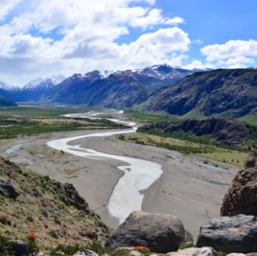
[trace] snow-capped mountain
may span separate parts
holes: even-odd
[[[45,101],[49,102],[65,104],[82,104],[88,106],[95,106],[121,108],[129,108],[135,104],[139,104],[141,103],[154,94],[164,86],[169,86],[188,75],[195,73],[192,71],[179,68],[173,68],[166,64],[161,65],[156,65],[142,69],[138,69],[118,71],[105,71],[102,73],[97,70],[89,72],[85,74],[75,74],[65,80],[57,86],[54,87],[45,94],[42,99]]]
[[[5,82],[0,80],[0,89],[6,90],[10,90],[14,88],[15,88],[15,87]]]
[[[42,79],[44,78],[38,78],[31,81],[25,85],[24,85],[23,89],[28,90],[26,89],[32,90],[30,89],[35,89],[41,87],[39,88],[43,88],[43,87],[47,89],[51,88],[51,87],[60,83],[65,79],[65,77],[61,75],[57,75],[59,76],[53,76],[50,78]]]
[[[75,74],[65,79],[63,76],[56,76],[46,79],[39,78],[30,82],[23,87],[16,90],[6,90],[10,96],[8,98],[17,102],[37,101],[67,104],[82,104],[88,106],[94,106],[124,108],[129,108],[135,104],[139,104],[146,100],[162,88],[167,86],[171,86],[186,76],[195,73],[191,70],[186,70],[179,67],[172,67],[166,64],[162,64],[140,69],[133,69],[113,71],[105,71],[101,73],[100,71],[96,70],[82,74]]]
[[[141,69],[136,69],[120,71],[109,71],[107,70],[102,73],[102,77],[105,78],[109,77],[110,75],[117,74],[121,75],[124,74],[131,74],[145,76],[155,78],[157,79],[170,81],[172,83],[176,80],[178,80],[188,75],[195,73],[195,71],[191,70],[182,69],[181,67],[172,67],[167,64],[161,64],[159,65],[155,65]]]

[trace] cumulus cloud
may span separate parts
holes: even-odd
[[[207,61],[213,61],[230,58],[232,57],[245,56],[252,56],[257,57],[257,41],[253,40],[244,41],[242,40],[231,40],[223,44],[221,44],[209,45],[202,48],[201,51],[206,57],[207,55]]]
[[[180,17],[174,17],[174,18],[166,20],[166,24],[171,25],[177,25],[181,23],[184,23],[184,19]]]
[[[185,65],[183,68],[191,70],[196,69],[203,69],[201,70],[208,69],[215,69],[215,66],[213,64],[209,63],[201,63],[203,62],[199,60],[195,60],[193,61],[192,62],[192,63]]]
[[[9,0],[0,2],[0,25],[0,39],[1,43],[0,54],[0,67],[4,67],[0,72],[0,78],[11,77],[16,85],[15,79],[20,82],[24,78],[25,82],[36,77],[62,73],[68,75],[77,72],[86,72],[93,69],[114,69],[140,67],[163,62],[179,64],[185,57],[184,53],[188,51],[190,42],[188,35],[181,29],[175,26],[185,21],[179,17],[164,17],[161,9],[155,7],[155,0],[103,0],[96,2],[89,0],[40,0],[36,1],[28,0]],[[122,43],[118,40],[124,36],[130,36],[131,30],[137,30],[138,37]]]
[[[2,0],[0,3],[0,21],[4,19],[9,13],[9,12],[13,10],[18,3],[22,1],[20,0]]]
[[[257,57],[257,41],[253,40],[243,41],[245,40],[231,40],[223,44],[218,44],[210,45],[206,46],[201,49],[201,53],[206,56],[206,60],[209,62],[216,62],[216,66],[225,66],[230,68],[235,67],[244,67],[254,63],[254,58]]]

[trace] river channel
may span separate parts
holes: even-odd
[[[73,137],[54,140],[47,142],[48,146],[57,150],[61,150],[67,153],[81,157],[93,159],[97,161],[104,158],[109,158],[119,160],[128,163],[128,165],[122,166],[118,166],[118,169],[122,170],[124,174],[119,180],[113,190],[107,207],[110,215],[118,219],[121,224],[132,211],[141,210],[144,197],[142,191],[150,187],[154,182],[160,178],[163,172],[161,165],[150,161],[118,155],[108,154],[78,145],[70,145],[70,141],[78,141],[83,139],[85,144],[85,139],[95,137],[102,137],[113,136],[119,134],[131,133],[136,132],[136,128],[135,123],[130,123],[117,119],[109,119],[115,122],[121,122],[130,125],[134,125],[131,129],[115,130],[95,133]],[[71,117],[88,118],[88,115],[82,114],[81,115],[75,114],[69,114],[65,116]],[[96,113],[92,113],[91,118],[98,118]]]

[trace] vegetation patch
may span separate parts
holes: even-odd
[[[26,169],[22,169],[17,165],[0,157],[0,177],[10,181],[12,185],[19,191],[19,195],[15,200],[1,194],[0,199],[1,210],[0,219],[0,255],[13,255],[8,253],[12,248],[12,241],[21,240],[27,242],[32,251],[31,252],[39,251],[47,252],[47,255],[68,255],[70,254],[61,254],[61,249],[67,253],[73,246],[77,249],[76,245],[79,244],[85,248],[93,243],[93,239],[98,240],[105,240],[110,231],[90,209],[84,199],[80,197],[78,193],[72,185],[67,183],[63,184],[53,180],[46,176],[41,176]],[[59,246],[56,250],[58,244],[66,244],[72,247],[64,247]],[[50,254],[51,250],[53,254]],[[7,254],[2,252],[8,252]]]
[[[119,135],[118,137],[119,139],[143,145],[147,145],[159,147],[168,149],[176,151],[187,154],[193,154],[222,162],[231,164],[242,167],[247,157],[247,153],[243,151],[238,150],[234,150],[230,148],[226,148],[214,145],[213,146],[210,139],[208,144],[201,143],[196,141],[195,142],[184,139],[177,138],[173,138],[166,135],[161,136],[161,135],[142,133],[138,132],[138,133],[127,134]]]
[[[98,120],[84,119],[72,119],[63,117],[62,115],[71,111],[78,112],[85,112],[86,109],[77,108],[71,109],[63,108],[59,108],[23,107],[9,107],[7,108],[0,108],[0,139],[9,139],[14,138],[21,135],[28,135],[26,136],[37,135],[43,133],[47,133],[65,131],[81,130],[88,129],[115,129],[126,128],[128,127],[121,124],[117,124],[110,121],[106,119]]]

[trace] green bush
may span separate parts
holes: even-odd
[[[12,241],[11,241],[5,237],[0,234],[0,256],[10,256],[14,255],[14,253],[12,245]]]
[[[56,248],[52,249],[50,253],[51,256],[69,256],[75,254],[77,252],[82,250],[84,248],[82,248],[78,245],[71,245],[59,244]]]
[[[180,246],[180,248],[181,250],[189,248],[195,247],[195,246],[193,242],[187,242],[183,244]]]

